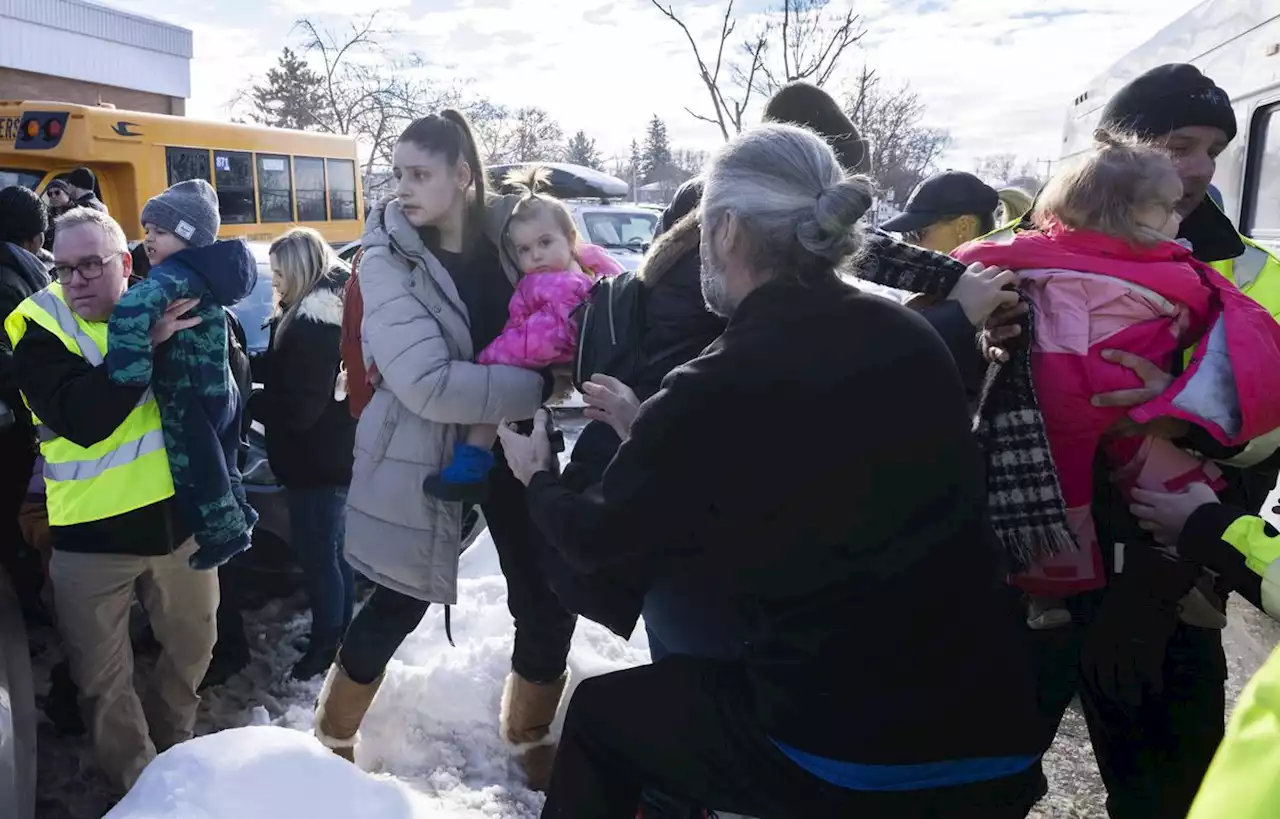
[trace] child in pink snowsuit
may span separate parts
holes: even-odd
[[[1182,450],[1166,438],[1108,435],[1120,421],[1145,423],[1160,417],[1179,418],[1204,428],[1225,445],[1238,445],[1280,427],[1280,391],[1274,390],[1274,373],[1280,372],[1280,323],[1175,239],[1181,222],[1174,208],[1183,188],[1170,158],[1155,147],[1101,133],[1095,151],[1049,183],[1041,195],[1034,218],[1040,230],[1017,233],[1010,242],[977,242],[956,250],[956,259],[1018,270],[1022,291],[1033,307],[1035,322],[1031,359],[1034,386],[1077,549],[1046,557],[1011,581],[1030,595],[1029,626],[1050,629],[1071,621],[1060,599],[1105,585],[1106,575],[1091,510],[1094,455],[1101,448],[1115,481],[1126,495],[1134,488],[1176,492],[1194,481],[1221,488],[1222,474],[1213,463]],[[1094,407],[1094,395],[1143,386],[1133,372],[1102,357],[1103,350],[1127,351],[1169,370],[1192,342],[1197,346],[1183,375],[1161,396],[1137,408]]]
[[[574,361],[578,329],[574,311],[584,302],[597,279],[617,275],[624,269],[600,247],[581,241],[571,213],[561,201],[536,192],[544,183],[544,172],[536,168],[527,178],[515,181],[526,190],[507,223],[505,241],[523,273],[509,304],[509,318],[502,333],[475,357],[476,364],[505,365],[537,370]],[[498,434],[494,425],[472,425],[463,440],[456,445],[451,462],[439,475],[429,477],[423,485],[426,492],[445,500],[479,502],[484,499],[488,473],[495,461],[491,451]]]

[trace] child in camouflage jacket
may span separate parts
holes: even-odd
[[[224,310],[248,296],[257,280],[257,263],[243,241],[215,241],[220,225],[217,194],[206,181],[194,180],[179,183],[147,202],[140,217],[147,235],[145,248],[152,267],[146,280],[130,287],[110,317],[106,362],[111,379],[119,384],[150,385],[159,404],[166,447],[177,499],[199,547],[189,562],[196,569],[213,569],[250,546],[250,536],[258,515],[246,501],[237,462],[241,403],[228,361],[228,333]],[[150,330],[173,300],[199,299],[197,307],[186,315],[200,318],[200,324],[178,333],[158,350],[151,349]]]

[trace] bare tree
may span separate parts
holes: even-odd
[[[897,89],[886,89],[873,71],[864,67],[845,96],[845,107],[864,139],[871,145],[872,175],[879,189],[899,204],[905,202],[911,191],[933,171],[937,161],[952,142],[948,131],[927,127],[923,123],[925,105],[906,83]]]
[[[513,117],[513,126],[509,161],[518,162],[557,161],[563,157],[565,149],[563,129],[544,108],[526,107],[517,110]]]
[[[686,109],[694,118],[717,126],[726,140],[733,134],[740,133],[754,94],[769,95],[788,82],[805,81],[821,87],[832,78],[847,50],[858,43],[865,33],[859,16],[829,0],[785,0],[768,12],[769,18],[755,34],[734,43],[738,20],[734,17],[734,0],[728,0],[722,20],[713,59],[707,56],[687,25],[674,11],[673,6],[651,0],[654,6],[681,29],[693,52],[701,81],[710,97],[712,113],[706,114]]]
[[[380,168],[390,165],[392,150],[399,135],[408,123],[432,111],[457,103],[461,93],[455,88],[442,88],[414,77],[424,65],[417,54],[392,52],[384,45],[395,37],[395,31],[377,27],[377,15],[375,11],[339,33],[321,26],[309,18],[300,19],[295,27],[303,34],[303,51],[312,57],[320,80],[317,93],[319,108],[315,113],[316,129],[356,137],[369,151],[363,172],[366,189],[371,187]]]
[[[756,88],[756,75],[762,63],[766,42],[764,34],[741,46],[741,51],[748,55],[747,68],[730,69],[725,60],[725,52],[736,29],[736,21],[733,16],[734,0],[727,3],[713,62],[708,62],[689,28],[675,13],[671,5],[664,6],[657,0],[651,0],[652,4],[681,29],[689,43],[696,61],[700,78],[710,98],[713,115],[701,114],[687,108],[688,113],[697,119],[718,126],[726,142],[734,134],[741,132],[744,118],[753,92]],[[725,88],[738,84],[740,94],[726,96]],[[734,79],[740,74],[746,79],[740,83]]]
[[[765,52],[758,73],[758,81],[763,92],[771,95],[788,82],[803,81],[821,87],[831,79],[846,51],[857,44],[866,34],[860,16],[854,13],[851,7],[839,7],[830,0],[783,0],[781,8],[775,10],[764,28]],[[748,77],[739,76],[739,82],[750,82]]]
[[[1027,169],[1027,162],[1020,165],[1017,155],[1012,153],[1000,153],[981,157],[976,161],[974,173],[989,184],[996,185],[1007,183]]]

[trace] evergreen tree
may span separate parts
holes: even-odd
[[[322,78],[290,49],[286,47],[280,56],[277,67],[269,69],[265,85],[254,85],[251,92],[252,109],[250,116],[254,122],[270,126],[294,129],[314,129],[322,127],[319,118],[324,110],[320,95]]]
[[[665,124],[656,114],[650,121],[642,155],[641,171],[645,184],[654,181],[653,177],[655,173],[669,167],[672,162],[672,153]]]
[[[580,130],[570,139],[567,147],[566,162],[600,170],[602,166],[602,160],[594,139],[588,138],[584,131]]]

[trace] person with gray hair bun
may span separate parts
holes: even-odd
[[[543,815],[560,819],[632,819],[644,788],[709,809],[755,816],[856,816],[860,819],[1024,819],[1043,788],[1033,682],[986,514],[982,456],[970,429],[964,385],[944,343],[923,318],[897,303],[859,291],[836,271],[864,242],[857,222],[871,202],[867,179],[845,176],[829,146],[806,129],[772,124],[739,135],[712,160],[701,205],[703,292],[710,308],[728,318],[727,329],[701,356],[672,372],[632,419],[614,426],[626,439],[596,492],[578,494],[561,484],[541,416],[527,438],[504,426],[499,432],[512,473],[525,484],[532,517],[558,555],[580,572],[693,573],[715,582],[746,624],[740,656],[727,660],[673,653],[653,664],[585,680],[572,696]],[[810,409],[808,434],[778,436],[779,424],[794,416],[797,397]],[[894,616],[910,599],[911,617]]]

